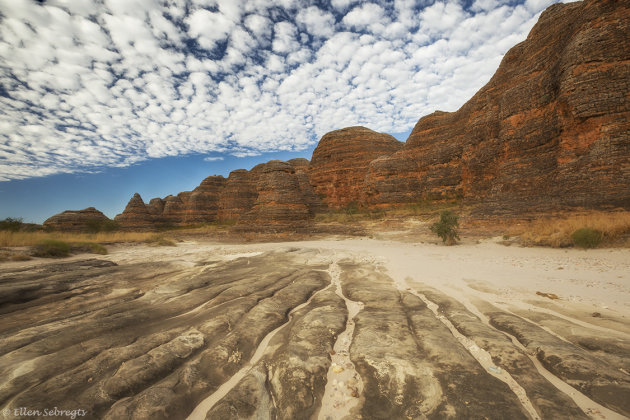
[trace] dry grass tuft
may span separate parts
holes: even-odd
[[[572,234],[580,229],[586,228],[602,232],[602,244],[614,244],[620,241],[626,235],[630,234],[630,211],[605,212],[594,211],[587,213],[565,217],[552,217],[542,218],[524,225],[517,230],[510,232],[511,235],[519,235],[525,245],[538,246],[565,247],[575,246]],[[627,247],[630,243],[629,238],[623,245]]]
[[[49,232],[43,232],[39,231],[33,232],[22,232],[0,231],[0,247],[8,247],[33,246],[45,240],[56,240],[71,243],[113,243],[136,242],[144,242],[155,234],[148,232],[119,232],[83,233]]]
[[[176,246],[176,243],[172,240],[161,235],[156,235],[154,234],[145,240],[146,243],[151,246]]]

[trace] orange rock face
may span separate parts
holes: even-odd
[[[111,220],[101,212],[93,207],[90,207],[82,210],[68,210],[53,216],[44,221],[43,226],[51,229],[67,231],[84,231],[93,228],[95,229],[104,223]]]
[[[138,193],[135,193],[128,203],[122,214],[117,214],[114,220],[120,223],[121,227],[141,230],[153,227],[155,223],[155,215],[151,213]],[[159,204],[155,199],[150,202],[154,205],[149,208],[153,209]]]
[[[219,220],[237,220],[252,208],[257,198],[256,180],[257,174],[243,169],[239,169],[231,172],[228,177],[224,187],[219,196],[218,205],[217,216]]]
[[[222,176],[210,176],[203,180],[201,184],[193,190],[189,197],[184,218],[183,223],[188,224],[201,223],[216,220],[219,206],[219,197],[226,184],[226,179]]]
[[[324,210],[326,206],[320,198],[316,194],[311,184],[310,185],[309,170],[310,162],[306,159],[300,158],[302,159],[292,159],[287,162],[294,168],[300,191],[309,210],[312,215],[316,213]]]
[[[390,155],[401,149],[403,144],[388,134],[378,133],[364,127],[350,127],[330,132],[324,135],[313,153],[309,171],[310,182],[317,196],[331,208],[341,208],[352,202],[364,202],[365,178],[370,162],[382,156]]]
[[[257,198],[253,207],[239,222],[239,227],[243,229],[270,232],[292,230],[299,230],[305,228],[311,216],[305,195],[300,188],[300,183],[295,169],[290,163],[278,160],[272,160],[263,165],[256,184],[257,190]]]
[[[416,125],[403,149],[389,156],[371,162],[367,176],[368,202],[373,205],[396,204],[429,198],[458,197],[478,204],[478,214],[514,214],[578,206],[583,207],[630,206],[630,47],[630,11],[628,2],[609,0],[591,0],[583,2],[553,5],[544,12],[526,40],[509,51],[491,81],[455,113],[437,112],[421,119]]]

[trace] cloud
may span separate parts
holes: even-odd
[[[311,6],[311,7],[301,10],[295,20],[305,27],[307,31],[313,35],[320,37],[331,37],[334,33],[335,19],[332,13],[326,12],[315,6]]]
[[[277,53],[287,53],[298,50],[300,46],[299,42],[297,40],[297,28],[292,24],[285,21],[274,24],[274,37],[272,45],[272,50]]]
[[[225,40],[235,24],[223,14],[218,12],[211,12],[205,9],[198,9],[191,14],[186,20],[189,28],[188,33],[191,37],[196,38],[201,46],[206,49],[213,49],[218,41]]]
[[[382,23],[384,19],[384,9],[380,6],[374,3],[367,3],[352,9],[343,19],[343,21],[348,27],[361,29]]]
[[[208,162],[219,161],[223,161],[224,159],[224,157],[220,156],[207,156],[209,157],[205,157],[203,160]]]
[[[553,0],[531,0],[518,4],[505,0],[475,0],[469,9],[454,1],[419,2],[415,0],[375,1],[332,0],[329,7],[306,0],[193,0],[50,0],[40,4],[27,0],[0,0],[0,181],[63,173],[93,171],[106,166],[123,167],[151,158],[199,153],[209,162],[227,155],[252,156],[271,151],[302,150],[312,146],[326,131],[359,124],[384,132],[405,132],[421,117],[437,109],[456,110],[488,80],[509,47],[524,39],[539,14]]]

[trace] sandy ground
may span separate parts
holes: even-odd
[[[347,256],[382,265],[395,278],[417,280],[450,294],[463,293],[477,295],[499,304],[508,303],[527,307],[529,301],[550,302],[549,298],[539,296],[536,292],[555,294],[559,297],[554,303],[593,312],[607,311],[630,320],[630,249],[598,249],[592,250],[531,248],[501,245],[499,238],[485,240],[478,244],[467,244],[448,247],[440,245],[377,240],[365,238],[349,239],[231,245],[199,242],[180,242],[177,247],[150,247],[138,245],[120,245],[109,248],[109,255],[101,257],[118,263],[147,261],[174,260],[187,267],[210,257],[225,260],[257,255],[263,252],[291,247],[335,250],[340,258]],[[32,262],[22,263],[7,263],[3,266],[29,266]],[[78,260],[86,256],[74,256]]]

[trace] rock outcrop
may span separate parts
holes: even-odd
[[[312,213],[307,204],[307,199],[300,187],[300,183],[295,169],[290,163],[278,160],[271,160],[263,166],[257,184],[257,198],[253,207],[239,222],[239,227],[249,230],[260,230],[268,232],[291,230],[300,230],[306,227]]]
[[[256,181],[256,174],[244,169],[238,169],[231,172],[228,177],[224,187],[219,196],[217,216],[220,221],[227,221],[237,220],[252,208],[257,198]]]
[[[217,219],[219,195],[225,186],[227,180],[222,176],[210,176],[203,180],[201,184],[193,190],[189,197],[188,205],[186,207],[186,212],[184,219],[184,223],[202,223],[208,221],[212,221]]]
[[[124,228],[128,228],[142,230],[152,228],[155,223],[155,214],[149,211],[142,198],[139,193],[135,193],[128,203],[123,212],[115,216],[114,220],[119,223]],[[165,204],[160,200],[153,199],[149,208],[153,211]]]
[[[322,200],[318,197],[310,183],[309,170],[310,163],[307,159],[299,158],[286,161],[294,168],[298,182],[299,188],[304,198],[304,201],[308,208],[310,213],[313,214],[324,210],[326,206]]]
[[[333,418],[390,419],[534,419],[627,418],[630,414],[629,327],[623,306],[629,295],[621,281],[604,289],[619,290],[620,301],[615,308],[603,310],[602,318],[592,318],[580,301],[590,293],[586,287],[576,288],[578,300],[543,306],[538,303],[510,306],[510,312],[497,306],[504,294],[491,288],[481,298],[460,280],[456,298],[421,282],[422,269],[404,279],[389,276],[386,269],[396,260],[367,253],[361,245],[345,249],[342,261],[336,249],[279,245],[257,256],[258,246],[227,247],[199,244],[170,251],[133,251],[117,264],[103,258],[0,268],[0,367],[2,375],[0,420],[10,420],[23,407],[58,407],[62,410],[84,410],[78,417],[110,420],[215,419],[309,419],[322,413]],[[504,285],[517,303],[529,297]],[[602,285],[615,275],[608,273],[598,283]],[[553,373],[553,386],[545,372]]]
[[[437,112],[421,119],[414,128],[404,148],[388,157],[371,162],[366,181],[368,188],[368,201],[370,205],[397,204],[423,199],[459,197],[477,205],[477,214],[519,214],[578,206],[596,208],[611,206],[630,207],[630,72],[630,50],[627,45],[630,28],[630,9],[628,3],[611,0],[555,4],[544,12],[526,40],[511,49],[505,56],[496,74],[472,99],[454,113]]]
[[[94,207],[90,207],[82,210],[68,210],[53,216],[44,221],[43,226],[50,229],[68,231],[100,230],[104,225],[111,221],[108,217]]]
[[[315,193],[331,208],[341,208],[352,202],[360,203],[365,201],[364,194],[365,186],[364,182],[370,162],[382,156],[390,155],[402,148],[403,144],[390,135],[383,133],[378,133],[364,127],[349,127],[325,134],[314,151],[309,169],[310,181]]]

